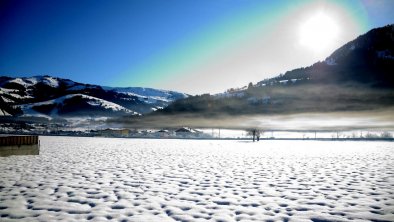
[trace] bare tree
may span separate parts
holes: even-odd
[[[260,136],[262,133],[263,132],[259,129],[253,128],[249,129],[246,130],[247,134],[247,135],[252,136],[253,142],[257,141],[255,140],[259,141],[260,140]]]

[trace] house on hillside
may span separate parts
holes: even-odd
[[[176,130],[175,129],[175,133],[177,137],[186,138],[198,138],[202,136],[203,134],[202,132],[195,129],[184,127],[183,127]]]
[[[103,136],[104,137],[128,137],[130,132],[130,130],[128,129],[105,129],[100,131],[99,130],[99,135]]]
[[[154,133],[154,136],[157,138],[168,138],[176,136],[174,135],[176,134],[172,131],[166,130],[164,129],[162,129]]]

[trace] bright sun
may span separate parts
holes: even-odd
[[[324,13],[320,12],[312,16],[301,25],[300,30],[300,36],[299,40],[302,45],[308,48],[317,53],[322,52],[331,48],[337,39],[339,30],[337,23],[330,17]]]

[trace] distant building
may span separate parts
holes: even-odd
[[[130,133],[130,130],[128,129],[104,129],[106,130],[102,130],[98,133],[102,136],[107,137],[128,137]]]
[[[195,129],[184,127],[183,127],[176,130],[175,129],[175,133],[177,137],[188,138],[195,138],[200,137],[202,136],[202,132]]]
[[[172,131],[167,130],[163,129],[161,130],[160,130],[154,133],[154,136],[158,138],[168,138],[176,136],[174,135],[176,134]]]

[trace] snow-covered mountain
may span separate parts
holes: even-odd
[[[106,90],[114,91],[118,93],[134,97],[138,97],[138,99],[145,102],[149,104],[158,104],[162,103],[164,105],[162,106],[157,106],[158,109],[165,108],[166,104],[170,103],[175,100],[182,98],[186,98],[187,96],[186,94],[173,91],[159,90],[151,88],[137,87],[102,87]]]
[[[84,84],[65,79],[49,76],[40,76],[17,78],[2,76],[0,79],[0,116],[12,115],[15,116],[27,116],[53,118],[54,117],[105,117],[131,115],[142,115],[165,107],[175,100],[188,97],[187,95],[179,92],[136,87],[122,88],[103,87],[96,85]]]

